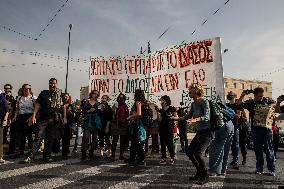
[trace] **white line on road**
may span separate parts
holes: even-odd
[[[33,166],[20,168],[6,171],[0,173],[0,179],[4,179],[17,176],[34,172],[39,171],[40,171],[52,168],[59,167],[63,166],[67,164],[71,164],[80,162],[80,160],[78,159],[71,159],[67,160],[51,163],[35,165]]]
[[[120,182],[112,186],[108,187],[108,189],[139,189],[148,185],[153,182],[160,177],[166,174],[167,171],[170,171],[168,167],[166,166],[154,166],[154,167],[143,172],[143,173],[132,176],[130,179]],[[143,182],[140,181],[143,180]]]
[[[118,168],[126,164],[103,164],[105,165],[101,165],[93,167],[92,167],[78,171],[64,175],[60,176],[56,178],[48,179],[47,180],[34,183],[17,188],[19,189],[47,189],[56,188],[67,185],[88,177],[97,175],[103,172],[108,171],[115,168]]]

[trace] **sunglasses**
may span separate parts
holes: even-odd
[[[4,90],[11,90],[11,88],[4,88]]]

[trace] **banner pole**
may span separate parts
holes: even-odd
[[[148,52],[150,65],[150,69],[148,73],[148,78],[150,78],[151,64],[151,52],[150,41],[148,41]],[[150,95],[150,85],[151,79],[148,83],[147,89],[148,87],[147,101],[149,101]]]

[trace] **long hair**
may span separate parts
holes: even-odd
[[[135,91],[134,98],[135,101],[145,102],[146,101],[144,91],[140,89],[136,89]]]
[[[123,100],[125,103],[126,99],[126,95],[122,93],[120,93],[117,98],[116,101],[119,102],[120,95],[121,96],[123,96]]]
[[[22,90],[22,95],[21,95],[22,97],[24,93],[23,93],[26,86],[30,86],[31,87],[31,85],[26,83],[27,84],[23,84],[21,89],[18,90]],[[30,91],[31,96],[32,95],[33,95],[32,89]]]

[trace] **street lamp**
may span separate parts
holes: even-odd
[[[68,50],[67,63],[66,78],[66,79],[65,93],[67,93],[67,88],[68,78],[69,64],[69,55],[70,49],[69,51],[70,47],[70,38],[71,30],[73,26],[72,24],[69,24],[69,35],[68,46]]]

